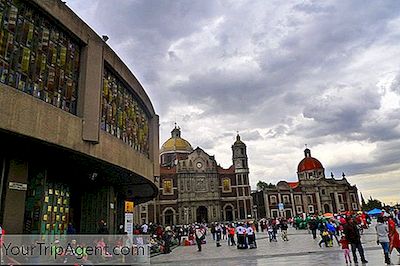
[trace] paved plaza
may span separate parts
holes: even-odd
[[[217,248],[210,235],[207,236],[207,244],[203,245],[203,252],[197,252],[197,247],[193,246],[185,247],[183,246],[175,248],[171,254],[155,256],[151,260],[151,264],[174,265],[346,265],[341,248],[335,243],[333,248],[318,247],[319,239],[313,240],[311,235],[307,233],[307,230],[296,230],[289,228],[289,242],[283,242],[278,237],[278,242],[269,242],[268,238],[266,233],[258,233],[258,249],[239,250],[235,247],[229,247],[224,239],[222,242],[222,247]],[[369,230],[365,231],[362,240],[367,260],[369,261],[368,265],[383,265],[383,254],[381,248],[376,243],[376,238],[374,228],[370,228]],[[392,257],[392,263],[396,265],[400,265],[400,256],[393,250]]]

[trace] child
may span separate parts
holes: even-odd
[[[349,247],[349,243],[345,236],[346,235],[342,235],[342,236],[339,242],[340,242],[340,243],[342,247],[343,252],[344,250],[344,255],[346,263],[346,264],[351,263],[350,252]]]

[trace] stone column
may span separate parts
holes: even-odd
[[[279,214],[278,216],[280,217],[284,216],[283,215],[284,210],[280,211],[282,210],[279,210],[279,203],[282,203],[282,197],[279,191],[278,192],[278,206],[277,206]]]
[[[271,216],[269,205],[269,197],[268,193],[267,193],[264,191],[263,190],[264,200],[266,214],[266,218],[270,218]]]
[[[304,193],[306,192],[302,192],[303,209],[303,212],[307,214],[308,212],[308,203],[307,194]]]
[[[243,201],[244,205],[245,219],[249,218],[248,217],[247,214],[248,216],[247,209],[247,202],[246,197]],[[243,192],[244,194],[244,190],[243,188]]]
[[[317,214],[320,214],[318,213],[323,212],[322,209],[321,202],[320,193],[319,195],[319,190],[317,189],[316,195],[317,209],[318,207]]]
[[[338,194],[335,190],[334,195],[334,196],[336,207],[337,213],[341,212],[340,211],[340,204]]]
[[[346,190],[346,199],[348,207],[348,211],[351,211],[352,209],[351,201],[350,196],[350,194],[348,190]]]

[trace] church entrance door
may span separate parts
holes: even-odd
[[[197,208],[196,215],[196,219],[197,217],[196,221],[200,223],[208,223],[208,211],[206,207],[204,206],[200,206]]]
[[[330,212],[330,208],[329,204],[324,204],[324,207],[325,213],[330,213],[331,211]]]
[[[173,219],[174,214],[172,210],[167,210],[165,213],[165,220],[164,224],[167,225],[173,225],[174,223],[174,219]]]
[[[225,220],[231,222],[234,220],[233,215],[233,211],[232,207],[228,205],[227,207],[226,205],[225,212]]]

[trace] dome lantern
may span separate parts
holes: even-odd
[[[166,141],[164,143],[161,148],[160,153],[160,155],[166,154],[185,153],[185,154],[190,153],[194,150],[193,149],[190,143],[186,140],[181,137],[181,129],[175,124],[174,128],[171,132],[171,138],[170,138]]]
[[[306,147],[305,151],[304,149],[304,154],[305,158],[302,159],[298,165],[298,172],[310,171],[311,170],[323,169],[323,167],[320,161],[317,159],[311,156],[311,152],[309,148]]]

